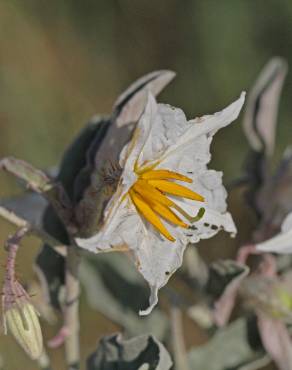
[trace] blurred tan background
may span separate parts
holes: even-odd
[[[134,80],[144,74],[157,69],[171,69],[177,72],[177,77],[161,96],[160,100],[183,108],[189,117],[210,113],[219,110],[237,97],[242,90],[248,90],[261,68],[269,58],[275,55],[284,56],[292,66],[292,0],[217,1],[181,0],[140,1],[120,0],[47,1],[43,0],[1,0],[0,6],[0,158],[9,155],[20,157],[42,168],[53,166],[58,162],[65,147],[91,116],[97,113],[109,113],[116,97]],[[240,174],[242,162],[248,148],[239,121],[217,136],[214,145],[214,167],[225,170],[225,181],[230,180]],[[87,355],[95,346],[97,337],[114,331],[117,327],[82,304],[82,346]],[[291,141],[292,107],[292,73],[289,72],[280,106],[279,125],[277,140],[276,160]],[[27,359],[11,338],[0,336],[0,351],[6,362],[5,370],[34,369],[34,365]],[[24,279],[33,276],[31,265],[38,243],[34,238],[27,242],[19,254],[19,272]],[[0,196],[8,196],[20,192],[14,180],[1,173]],[[0,237],[1,245],[13,228],[0,221]],[[56,351],[53,358],[59,369],[63,368],[62,351]],[[55,332],[55,328],[47,328],[45,334],[48,340]],[[209,254],[219,256],[220,252],[211,249]],[[249,226],[241,219],[243,229]],[[3,262],[4,255],[1,248],[0,257]]]

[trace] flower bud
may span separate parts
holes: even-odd
[[[20,307],[16,306],[7,310],[4,314],[4,320],[8,330],[10,331],[19,344],[24,350],[32,359],[36,359],[42,354],[43,346],[43,342],[41,330],[39,322],[38,316],[35,309],[32,304],[27,302],[19,306]]]
[[[292,323],[292,294],[289,286],[279,279],[260,276],[246,278],[241,285],[241,292],[246,301],[251,307],[264,312],[271,317],[282,320],[287,323]]]
[[[37,311],[30,302],[29,297],[21,284],[16,281],[10,286],[9,293],[4,290],[3,303],[3,317],[5,333],[8,331],[12,334],[18,343],[30,357],[31,359],[35,360],[41,356],[43,349],[43,341],[42,334]]]

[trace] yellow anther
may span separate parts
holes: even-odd
[[[175,241],[160,219],[162,218],[173,224],[185,228],[190,227],[178,217],[179,216],[169,208],[174,208],[190,222],[194,222],[198,221],[203,213],[201,208],[197,216],[193,217],[189,215],[172,200],[168,198],[165,194],[166,193],[180,197],[191,199],[197,201],[204,201],[204,197],[182,185],[177,184],[172,180],[177,180],[185,182],[192,183],[192,179],[178,173],[169,170],[159,169],[154,171],[154,167],[159,163],[157,163],[150,166],[138,169],[136,167],[135,171],[138,176],[138,180],[133,185],[129,191],[130,197],[138,212],[160,232],[164,236],[171,241]]]
[[[165,206],[170,207],[175,205],[173,201],[169,199],[161,192],[155,188],[148,184],[149,183],[145,180],[141,180],[139,179],[133,186],[134,190],[140,194],[143,198],[147,199],[147,201],[155,201],[160,203]]]
[[[157,230],[169,240],[171,241],[175,241],[175,240],[168,231],[162,223],[158,216],[156,214],[151,208],[143,199],[143,198],[132,189],[129,192],[129,194],[133,203],[138,211],[140,213],[144,216],[146,220],[152,224]]]
[[[188,177],[172,171],[168,170],[149,170],[151,171],[144,172],[141,176],[141,178],[146,180],[165,179],[174,179],[190,183],[194,182],[193,181],[192,179]]]
[[[191,199],[197,201],[204,201],[204,197],[203,197],[199,194],[189,189],[184,186],[177,184],[176,183],[164,180],[149,180],[148,183],[154,187],[161,191],[169,194],[186,198]]]
[[[151,208],[162,217],[168,221],[176,225],[184,228],[188,228],[188,225],[181,220],[173,211],[159,203],[155,202],[151,203]]]

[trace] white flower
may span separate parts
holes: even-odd
[[[268,252],[272,252],[282,254],[291,254],[292,252],[292,213],[290,213],[285,219],[282,225],[280,233],[274,237],[266,241],[259,243],[255,246],[258,251]]]
[[[159,289],[166,284],[169,278],[182,263],[183,253],[188,243],[195,243],[202,239],[211,238],[221,228],[232,234],[237,232],[230,214],[226,212],[226,191],[222,184],[222,173],[206,169],[211,157],[209,149],[213,136],[221,127],[225,127],[237,118],[244,102],[245,93],[241,93],[240,98],[221,112],[187,121],[182,110],[163,104],[157,104],[153,96],[149,95],[145,111],[138,123],[132,139],[120,154],[120,164],[123,170],[117,190],[106,207],[103,225],[96,235],[88,239],[76,239],[79,246],[95,253],[128,248],[134,256],[138,269],[151,286],[150,307],[139,314],[145,315],[151,312],[158,300],[157,295]]]

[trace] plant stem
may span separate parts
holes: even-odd
[[[45,349],[42,354],[38,360],[37,361],[40,369],[45,370],[49,370],[53,369],[51,367],[50,360],[47,353],[46,354]]]
[[[181,370],[190,370],[188,362],[187,356],[184,339],[182,321],[182,313],[180,309],[176,306],[172,306],[170,315],[171,317],[170,323],[171,322],[172,345],[174,356],[175,368]]]
[[[64,324],[69,333],[65,340],[65,349],[67,368],[69,370],[78,370],[80,367],[80,354],[79,331],[80,327],[79,322],[79,301],[80,287],[78,277],[78,273],[80,258],[77,248],[74,244],[68,247],[66,262],[65,284],[66,286],[66,304],[64,314]]]
[[[19,228],[26,228],[28,229],[28,233],[31,233],[37,236],[42,240],[52,247],[55,251],[63,256],[67,255],[66,254],[66,247],[62,245],[56,240],[51,236],[43,230],[30,224],[29,222],[22,218],[18,216],[13,212],[8,210],[0,205],[0,217],[1,217]]]
[[[8,238],[5,248],[7,249],[8,253],[6,269],[6,277],[9,281],[14,282],[15,278],[15,263],[17,252],[19,248],[19,244],[22,238],[28,233],[29,229],[27,226],[24,226],[18,230],[17,231],[14,235]]]

